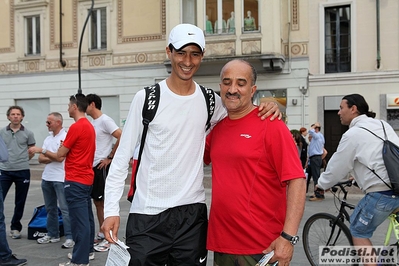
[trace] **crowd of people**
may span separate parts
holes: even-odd
[[[321,132],[321,128],[320,123],[316,122],[317,123],[312,124],[309,130],[302,126],[299,130],[291,130],[291,133],[297,148],[299,158],[303,169],[306,174],[306,193],[308,193],[310,182],[313,178],[313,184],[316,185],[322,169],[326,169],[325,168],[327,164],[326,157],[328,153],[324,146],[325,142],[324,136]],[[324,200],[324,191],[319,191],[314,188],[313,196],[312,194],[309,198],[310,201],[319,201]]]
[[[70,261],[58,265],[88,265],[90,259],[94,259],[94,248],[98,251],[108,251],[109,245],[101,231],[94,235],[94,221],[91,198],[93,199],[100,228],[103,221],[105,180],[110,163],[118,146],[121,130],[111,118],[101,112],[102,102],[100,97],[95,94],[84,95],[78,94],[69,97],[68,112],[69,116],[75,120],[67,132],[63,127],[63,117],[59,112],[48,113],[46,123],[49,133],[42,146],[36,146],[33,133],[23,126],[24,111],[21,106],[10,106],[6,116],[11,123],[0,131],[0,135],[7,148],[8,154],[8,160],[0,163],[0,187],[2,194],[0,205],[0,238],[5,241],[0,242],[0,265],[26,265],[26,259],[19,259],[12,255],[7,243],[4,219],[4,200],[11,185],[15,182],[15,204],[14,213],[10,227],[10,235],[12,239],[20,239],[22,226],[21,221],[29,188],[30,178],[29,161],[35,154],[39,154],[38,161],[45,165],[42,175],[42,186],[43,197],[47,214],[47,234],[37,239],[38,244],[56,243],[60,241],[58,206],[62,214],[65,241],[60,247],[73,250],[68,255]],[[92,116],[92,121],[87,120],[86,115]],[[113,146],[114,138],[116,142]]]
[[[357,94],[347,95],[342,100],[339,113],[342,125],[350,125],[327,166],[323,162],[327,153],[320,122],[290,132],[282,120],[278,105],[272,102],[253,105],[252,98],[256,91],[257,72],[253,65],[246,60],[234,59],[225,64],[220,73],[220,96],[215,94],[210,130],[206,128],[209,111],[199,85],[192,78],[199,68],[205,52],[205,40],[203,30],[191,24],[179,24],[170,31],[166,53],[172,65],[171,75],[159,83],[160,100],[154,119],[150,122],[145,142],[141,142],[143,127],[142,119],[145,91],[140,89],[132,101],[123,132],[112,119],[101,112],[102,102],[97,94],[84,95],[80,93],[69,97],[68,114],[74,121],[67,133],[63,126],[63,116],[57,112],[48,113],[46,124],[49,134],[41,146],[37,145],[32,132],[23,125],[24,111],[21,106],[12,106],[7,110],[8,125],[0,131],[0,140],[4,140],[8,153],[8,160],[0,161],[0,265],[23,265],[28,262],[12,254],[7,241],[3,202],[12,184],[15,183],[15,207],[10,226],[10,238],[21,239],[21,222],[30,181],[29,159],[39,153],[39,162],[45,164],[41,184],[47,215],[47,235],[36,240],[40,245],[60,242],[58,222],[58,205],[61,210],[64,222],[65,240],[61,247],[73,250],[68,255],[70,261],[58,265],[85,266],[94,258],[94,250],[105,251],[119,238],[120,218],[121,213],[119,202],[122,196],[130,162],[139,144],[143,150],[135,178],[134,192],[126,226],[126,244],[131,257],[129,265],[206,265],[209,250],[214,252],[215,265],[232,266],[236,265],[245,266],[254,265],[267,253],[274,251],[271,262],[279,261],[279,265],[289,265],[299,238],[297,234],[304,210],[309,181],[312,177],[315,189],[310,201],[324,201],[324,191],[351,172],[366,195],[359,203],[351,217],[351,230],[355,246],[372,246],[370,238],[375,229],[394,210],[399,207],[399,198],[383,183],[390,184],[381,155],[373,152],[382,148],[382,141],[358,127],[365,127],[381,135],[380,121],[373,118],[363,97]],[[203,183],[203,163],[212,165],[212,201],[210,209],[209,223]],[[399,145],[399,138],[389,124],[384,123],[389,139]],[[96,234],[92,203],[93,199],[100,229]],[[379,180],[369,166],[378,171],[384,180]],[[384,211],[374,207],[383,203]]]

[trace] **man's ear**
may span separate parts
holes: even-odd
[[[167,45],[166,50],[166,52],[169,59],[170,59],[170,56],[172,52],[171,51]]]
[[[358,113],[358,109],[356,105],[352,105],[351,109],[352,113],[356,113],[357,114]]]
[[[251,88],[251,97],[253,97],[255,92],[256,92],[257,86],[255,85],[254,84]]]

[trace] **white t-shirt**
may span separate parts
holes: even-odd
[[[60,162],[54,161],[46,165],[42,174],[42,179],[46,181],[51,181],[64,182],[65,176],[64,165],[64,161]],[[67,134],[67,133],[63,127],[55,137],[51,131],[50,134],[44,141],[42,148],[54,153],[57,153],[62,141],[64,141]]]
[[[154,120],[150,123],[137,176],[137,187],[131,207],[130,212],[153,215],[173,207],[189,204],[205,202],[205,191],[203,185],[203,157],[206,133],[206,123],[208,116],[205,97],[197,84],[195,92],[191,95],[181,96],[174,93],[168,88],[165,80],[160,83],[160,102]],[[146,92],[142,90],[137,93],[132,101],[117,151],[113,159],[107,179],[105,191],[105,217],[119,215],[119,200],[123,194],[123,190],[128,171],[128,163],[136,147],[140,142],[143,128],[142,119],[142,110]],[[215,94],[215,111],[210,124],[214,124],[226,116],[226,111],[223,107],[220,97]]]
[[[96,148],[94,158],[93,167],[94,167],[109,155],[112,149],[113,139],[112,133],[119,129],[114,120],[105,114],[103,114],[98,118],[93,120],[92,123],[96,133]]]

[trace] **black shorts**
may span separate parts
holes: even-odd
[[[126,244],[130,247],[128,250],[131,256],[129,266],[148,265],[199,266],[205,266],[207,261],[206,239],[208,223],[207,214],[207,208],[206,204],[200,203],[185,205],[168,209],[156,215],[150,215],[131,213],[129,215],[126,230]]]
[[[108,166],[101,169],[98,169],[98,164],[97,166],[93,168],[94,174],[94,179],[91,196],[93,200],[104,200],[105,182],[106,177],[107,177],[110,165],[110,163]]]

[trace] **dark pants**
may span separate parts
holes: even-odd
[[[316,185],[318,181],[319,175],[320,177],[320,172],[322,164],[322,162],[321,155],[314,155],[316,156],[311,156],[310,159],[311,174],[314,182],[314,185]]]
[[[227,266],[250,266],[257,265],[258,261],[266,254],[250,255],[238,255],[215,252],[214,253],[214,265]],[[269,265],[271,264],[266,264]]]
[[[93,247],[94,241],[94,219],[92,209],[91,197],[90,197],[92,186],[85,185],[75,182],[71,182],[65,181],[65,194],[67,201],[69,212],[70,221],[72,226],[72,237],[75,243],[72,254],[72,262],[76,264],[89,264],[89,253],[94,251]]]
[[[23,216],[25,204],[30,184],[30,169],[26,170],[12,171],[7,171],[1,170],[0,183],[2,187],[2,192],[3,200],[5,200],[7,194],[12,184],[15,183],[15,199],[14,203],[15,205],[14,210],[14,214],[11,221],[11,230],[16,230],[21,231],[22,227],[21,220]]]
[[[174,266],[182,266],[206,265],[207,258],[206,241],[207,228],[208,224],[207,215],[207,208],[205,204],[198,203],[196,204],[185,205],[168,209],[157,215],[149,215],[130,213],[127,224],[126,235],[126,244],[130,247],[128,250],[131,256],[129,266],[157,266],[161,265]]]
[[[12,252],[10,249],[7,241],[5,224],[4,207],[3,197],[1,195],[0,198],[0,263],[10,258],[12,254]],[[0,185],[0,194],[2,194],[2,188]]]

